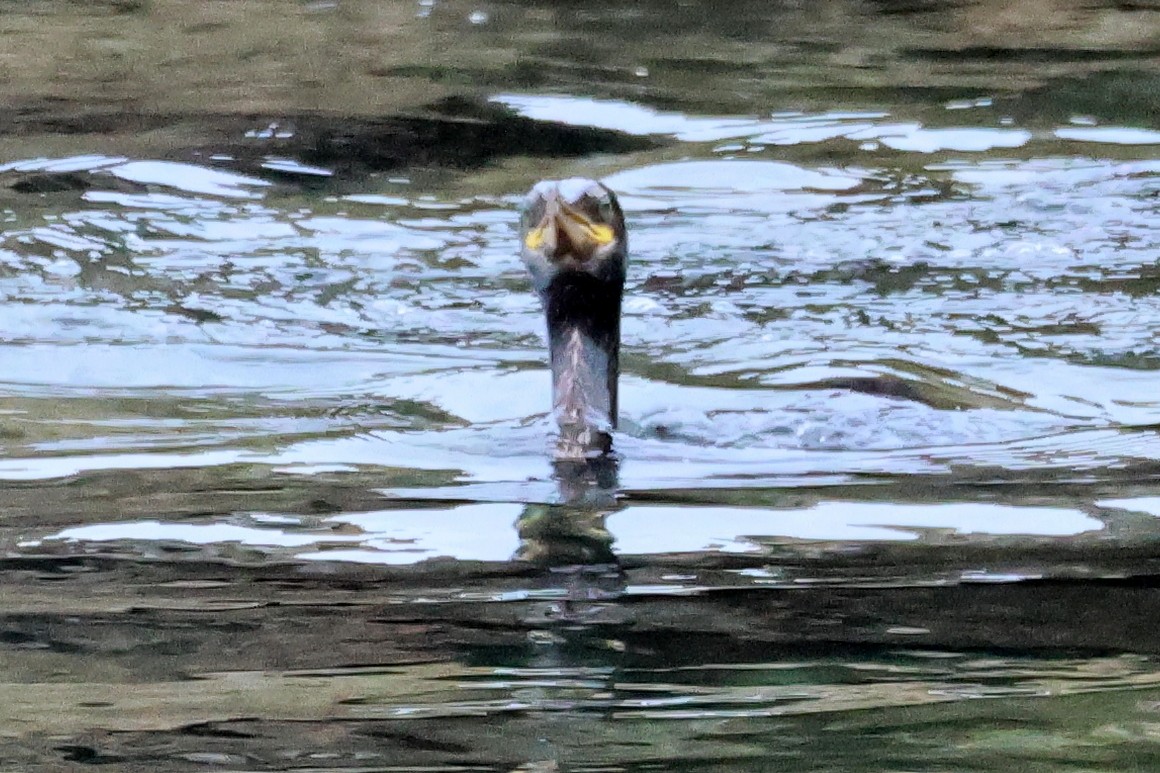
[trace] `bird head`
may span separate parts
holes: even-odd
[[[538,290],[543,292],[556,277],[569,273],[588,274],[598,279],[623,282],[627,249],[624,216],[615,194],[601,183],[583,178],[574,178],[560,181],[543,181],[533,187],[524,200],[521,222],[522,257]]]

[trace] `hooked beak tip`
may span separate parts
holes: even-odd
[[[545,213],[537,227],[527,234],[525,241],[528,248],[541,251],[550,261],[557,262],[567,257],[571,257],[581,262],[585,261],[589,256],[572,234],[568,217],[555,200],[551,200]]]

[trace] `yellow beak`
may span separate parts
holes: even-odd
[[[529,230],[524,239],[527,249],[544,252],[550,259],[570,255],[579,260],[584,260],[593,255],[598,248],[613,243],[616,235],[610,226],[593,222],[587,217],[558,198],[552,198],[547,203],[544,216],[536,227]]]

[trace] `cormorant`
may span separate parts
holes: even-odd
[[[553,389],[553,411],[561,431],[556,454],[558,459],[582,459],[607,454],[611,449],[611,431],[617,427],[617,393],[621,303],[626,272],[627,250],[624,217],[615,194],[601,183],[587,179],[575,178],[558,181],[542,181],[533,187],[524,201],[521,223],[522,257],[546,313]]]

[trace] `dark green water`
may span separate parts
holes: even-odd
[[[839,3],[823,5],[433,3],[28,6],[0,20],[12,69],[1,88],[14,108],[0,125],[0,761],[5,769],[484,771],[1153,771],[1160,767],[1160,400],[1157,395],[1160,257],[1160,9],[1147,4]],[[517,201],[538,178],[596,176],[618,191],[629,218],[631,259],[624,317],[620,466],[579,481],[548,463],[552,431],[541,314],[516,255]]]

